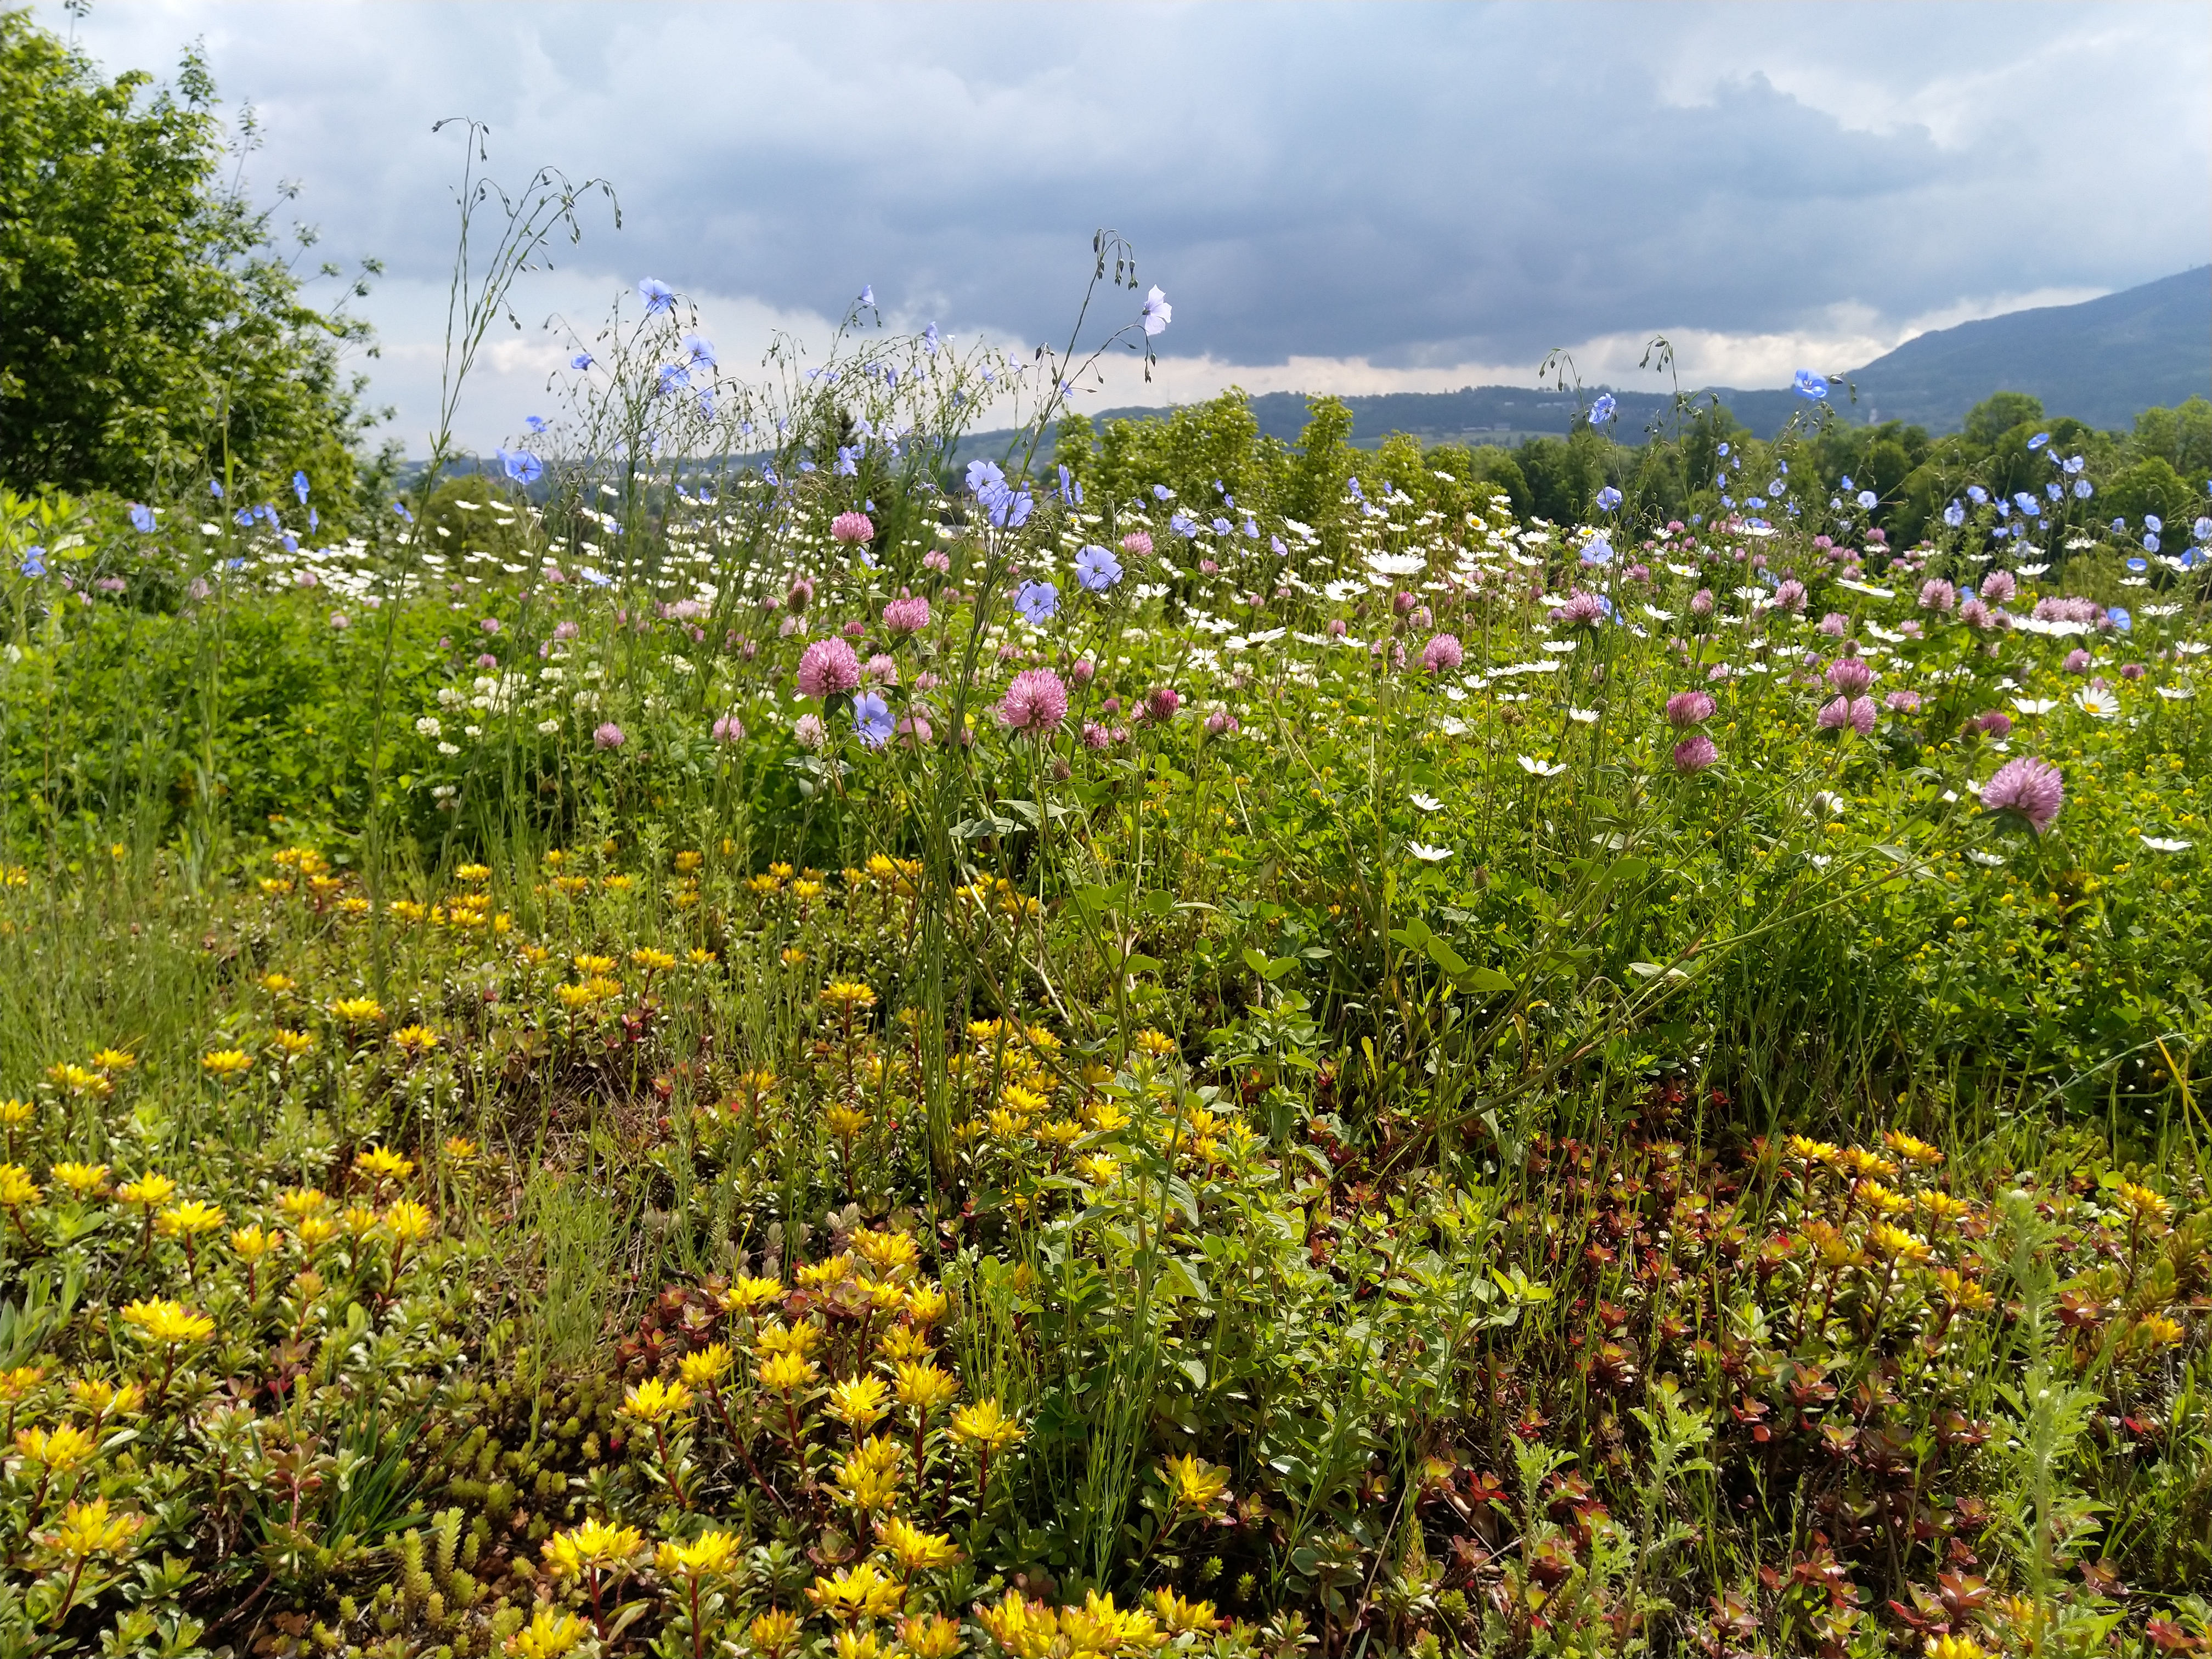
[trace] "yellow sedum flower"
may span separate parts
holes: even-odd
[[[155,1220],[155,1231],[159,1236],[170,1238],[191,1238],[222,1228],[228,1218],[222,1209],[202,1200],[190,1200],[175,1204],[162,1211]]]
[[[388,1180],[398,1181],[404,1180],[413,1172],[415,1165],[412,1160],[386,1147],[375,1146],[363,1149],[356,1156],[354,1164],[355,1170],[380,1181]]]
[[[948,1299],[941,1289],[933,1284],[918,1287],[907,1297],[906,1310],[908,1319],[918,1327],[927,1328],[937,1324],[945,1317],[949,1307]]]
[[[1226,1476],[1218,1470],[1191,1454],[1164,1460],[1161,1473],[1176,1506],[1201,1511],[1210,1510],[1226,1491]]]
[[[957,1381],[932,1361],[895,1363],[896,1398],[902,1405],[926,1414],[946,1404],[959,1391]]]
[[[434,1232],[434,1221],[427,1207],[411,1200],[402,1200],[395,1201],[387,1207],[383,1218],[383,1226],[399,1244],[410,1246],[418,1244]]]
[[[817,1345],[823,1334],[819,1327],[805,1322],[787,1327],[777,1322],[772,1322],[758,1330],[755,1339],[756,1350],[763,1356],[785,1352],[808,1355]]]
[[[317,1188],[285,1188],[278,1193],[276,1200],[276,1207],[296,1223],[307,1217],[319,1213],[328,1206],[328,1195]]]
[[[540,1552],[540,1567],[555,1577],[579,1577],[588,1572],[604,1572],[629,1565],[642,1548],[642,1534],[636,1528],[609,1524],[595,1517],[549,1538]]]
[[[693,1395],[682,1382],[669,1382],[658,1378],[650,1378],[632,1386],[627,1392],[619,1413],[643,1425],[657,1425],[686,1413],[693,1402]]]
[[[1082,1607],[1063,1607],[1059,1614],[1060,1634],[1072,1659],[1078,1656],[1113,1655],[1132,1650],[1143,1651],[1158,1644],[1159,1632],[1152,1615],[1141,1608],[1119,1609],[1111,1596],[1091,1590]]]
[[[167,1202],[178,1192],[176,1183],[164,1174],[150,1172],[117,1188],[116,1197],[124,1203],[151,1208]]]
[[[773,1278],[740,1275],[730,1286],[721,1298],[726,1310],[754,1314],[761,1308],[782,1297],[784,1291],[780,1280]]]
[[[1211,1601],[1187,1600],[1170,1588],[1157,1589],[1149,1599],[1152,1613],[1161,1626],[1173,1634],[1212,1632],[1219,1626],[1218,1615]]]
[[[1058,1623],[1050,1609],[1010,1589],[998,1603],[978,1608],[977,1618],[991,1638],[1012,1659],[1047,1659],[1054,1653],[1059,1637]]]
[[[896,1558],[903,1571],[908,1574],[950,1565],[960,1559],[961,1553],[948,1535],[928,1532],[895,1516],[884,1521],[878,1528],[878,1543]]]
[[[417,1024],[411,1024],[397,1029],[392,1035],[392,1041],[410,1059],[421,1058],[431,1053],[440,1046],[442,1038],[434,1029]]]
[[[702,1390],[713,1390],[720,1387],[734,1365],[734,1354],[726,1343],[715,1342],[684,1356],[678,1363],[678,1376],[686,1386]]]
[[[2116,1194],[2138,1220],[2163,1221],[2170,1213],[2170,1206],[2164,1197],[2154,1190],[2136,1183],[2124,1180],[2116,1186]]]
[[[903,1620],[898,1628],[898,1645],[912,1659],[952,1659],[961,1652],[963,1644],[959,1624],[940,1613],[927,1613]]]
[[[588,1625],[576,1615],[539,1604],[530,1624],[508,1639],[504,1650],[514,1659],[563,1659],[583,1643],[591,1630]]]
[[[126,1304],[121,1310],[121,1318],[149,1342],[167,1345],[203,1341],[212,1336],[216,1328],[213,1319],[191,1310],[173,1299],[140,1299]]]
[[[90,1433],[73,1425],[64,1423],[50,1429],[34,1426],[19,1430],[14,1440],[17,1454],[26,1461],[47,1470],[67,1469],[89,1460],[97,1450],[97,1443]]]
[[[112,1512],[105,1497],[87,1503],[70,1502],[60,1523],[53,1532],[44,1535],[41,1541],[58,1557],[79,1563],[96,1555],[119,1556],[128,1550],[144,1523],[143,1517],[133,1514]]]
[[[780,1609],[771,1609],[754,1618],[748,1625],[745,1632],[746,1645],[756,1654],[766,1656],[768,1659],[778,1659],[797,1645],[801,1622],[797,1615]]]
[[[665,1580],[678,1577],[696,1579],[726,1576],[733,1570],[740,1556],[740,1540],[732,1533],[711,1529],[688,1541],[663,1540],[655,1550],[655,1568]]]
[[[2163,1314],[2151,1314],[2144,1316],[2135,1324],[2133,1334],[2148,1348],[2154,1351],[2179,1344],[2185,1334],[2185,1327],[2179,1322]]]
[[[349,1024],[361,1025],[379,1022],[385,1017],[380,1003],[373,999],[363,997],[349,997],[334,1000],[329,1006],[331,1012],[342,1021]]]
[[[12,1210],[37,1204],[43,1195],[43,1189],[36,1183],[28,1170],[13,1163],[0,1164],[0,1206]]]
[[[1925,1168],[1934,1168],[1944,1163],[1944,1154],[1933,1145],[1901,1131],[1891,1130],[1882,1136],[1884,1145],[1903,1162]]]
[[[242,1049],[231,1048],[213,1051],[202,1056],[201,1065],[204,1071],[219,1080],[228,1080],[242,1075],[253,1064],[252,1057]]]
[[[893,1614],[902,1609],[905,1589],[899,1581],[885,1575],[871,1562],[864,1561],[830,1576],[819,1577],[805,1593],[817,1609],[842,1621]]]
[[[312,1213],[301,1217],[297,1224],[296,1236],[304,1250],[310,1255],[335,1237],[340,1230],[337,1222],[330,1217],[319,1213]]]
[[[1868,1231],[1868,1243],[1878,1260],[1902,1267],[1920,1265],[1929,1260],[1931,1254],[1928,1243],[1908,1231],[1886,1221],[1875,1223]]]
[[[878,1340],[877,1352],[883,1358],[896,1364],[927,1358],[931,1352],[931,1345],[927,1334],[907,1324],[894,1324],[885,1328]]]
[[[827,1408],[830,1414],[848,1426],[856,1435],[866,1433],[885,1415],[888,1389],[882,1379],[873,1376],[861,1376],[833,1383],[829,1392]]]
[[[778,1353],[763,1359],[759,1365],[758,1375],[762,1387],[775,1393],[787,1395],[811,1386],[818,1379],[819,1370],[813,1362],[796,1353]]]
[[[953,1435],[962,1442],[994,1453],[1018,1442],[1024,1433],[1017,1423],[1005,1415],[996,1398],[986,1400],[954,1412],[951,1425]]]
[[[92,1413],[96,1421],[111,1413],[125,1416],[136,1415],[146,1401],[143,1389],[136,1382],[115,1383],[99,1378],[82,1378],[72,1381],[70,1387],[70,1396],[80,1408]]]
[[[889,1509],[896,1498],[900,1477],[900,1447],[879,1436],[862,1442],[839,1468],[836,1485],[846,1500],[866,1515]]]

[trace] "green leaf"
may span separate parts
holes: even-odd
[[[1471,972],[1469,965],[1448,941],[1439,935],[1431,933],[1425,942],[1427,952],[1438,967],[1449,976],[1457,981]]]

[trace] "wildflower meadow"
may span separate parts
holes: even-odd
[[[2207,1402],[2212,805],[2207,480],[2019,399],[1974,454],[1856,425],[1847,388],[1801,375],[1802,415],[1770,440],[1685,395],[1660,430],[1624,434],[1599,394],[1564,441],[1587,486],[1556,520],[1516,507],[1506,452],[1349,443],[1343,407],[1320,399],[1300,444],[1263,441],[1239,397],[1097,428],[1070,402],[1103,352],[1141,358],[1174,326],[1173,300],[1102,232],[1079,331],[1030,356],[891,325],[864,290],[837,334],[732,368],[684,294],[649,276],[565,339],[568,367],[495,454],[329,478],[283,457],[169,468],[155,489],[0,501],[0,1655],[1115,1656],[2190,1654],[2212,1646],[2212,1405]],[[479,214],[456,302],[447,432],[477,347],[579,200],[552,183]]]

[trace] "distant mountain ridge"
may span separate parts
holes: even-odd
[[[1924,333],[1841,379],[1857,392],[1856,404],[1840,383],[1830,399],[1850,420],[1904,420],[1939,434],[1958,430],[1970,409],[1999,390],[2021,391],[2039,398],[2048,410],[2108,428],[2127,428],[2142,410],[2212,394],[2212,264],[2071,306],[2035,307]],[[1516,444],[1527,437],[1567,433],[1577,411],[1601,390],[1617,398],[1617,435],[1630,442],[1669,408],[1667,395],[1601,385],[1583,393],[1491,385],[1446,392],[1350,395],[1341,398],[1354,414],[1353,441],[1370,446],[1391,433],[1406,433],[1430,442]],[[1714,394],[1754,434],[1771,438],[1806,402],[1790,390],[1713,388]],[[1306,420],[1306,394],[1273,392],[1249,400],[1264,434],[1294,442]],[[1165,409],[1132,407],[1085,412],[1096,422],[1164,416]],[[1000,434],[977,434],[962,444],[963,454],[984,452]]]
[[[2030,308],[1920,335],[1852,374],[1863,404],[1871,404],[1883,419],[1902,419],[1940,432],[1957,429],[1967,409],[1997,391],[2018,391],[2038,397],[2049,410],[2107,428],[2128,427],[2140,410],[2212,394],[2212,264],[2071,306]]]

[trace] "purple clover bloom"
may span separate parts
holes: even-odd
[[[2022,756],[2006,762],[1983,788],[1980,799],[1984,810],[2016,814],[2039,836],[2045,832],[2063,806],[2064,797],[2063,777],[2058,767],[2038,758]]]

